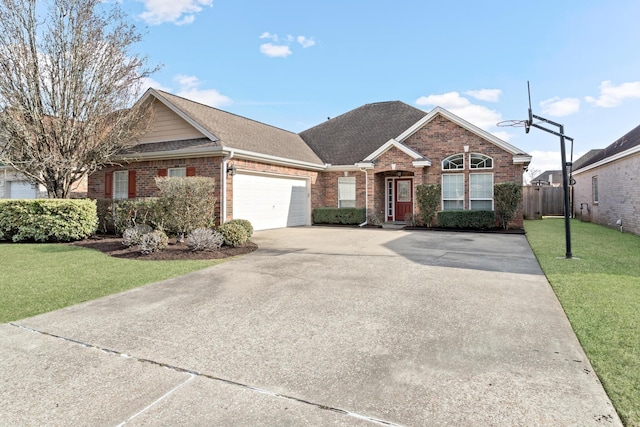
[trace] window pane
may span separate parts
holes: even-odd
[[[355,177],[339,177],[338,180],[338,207],[355,207],[356,193],[356,186]]]
[[[492,174],[470,174],[470,199],[493,199],[493,178]]]
[[[593,199],[593,203],[597,203],[599,202],[598,181],[598,176],[594,176],[593,178],[592,176],[592,181]]]
[[[464,154],[457,154],[449,157],[443,160],[442,165],[442,170],[449,170],[464,169]]]
[[[186,177],[186,168],[182,167],[180,168],[169,168],[168,171],[168,176],[171,177]]]
[[[491,200],[471,200],[470,203],[470,209],[473,210],[487,210],[489,211],[493,210],[493,204]]]
[[[115,171],[113,174],[113,181],[114,179],[113,188],[113,199],[128,199],[128,171]]]
[[[492,158],[481,154],[473,153],[470,156],[470,169],[484,169],[493,167],[492,162]]]
[[[455,175],[443,175],[443,186],[442,184],[443,198],[446,199],[464,199],[464,176],[461,174],[457,174]]]
[[[443,210],[463,210],[464,206],[463,205],[463,201],[461,200],[444,200],[443,203]]]

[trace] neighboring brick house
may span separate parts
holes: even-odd
[[[121,167],[110,167],[90,175],[88,194],[91,198],[122,198],[149,197],[157,194],[155,176],[208,176],[216,178],[216,209],[222,222],[235,218],[249,219],[257,229],[311,224],[311,210],[318,207],[366,207],[368,212],[390,222],[404,221],[405,215],[418,212],[415,200],[416,186],[423,183],[443,184],[442,209],[493,209],[493,183],[510,181],[522,184],[522,172],[532,158],[522,151],[439,107],[428,113],[398,101],[367,104],[298,134],[283,130],[151,88],[142,98],[153,97],[154,118],[150,130],[136,146],[120,156]],[[521,212],[514,225],[522,226]]]
[[[531,180],[531,186],[544,186],[561,187],[563,178],[562,170],[548,170],[541,173],[532,179]]]
[[[576,182],[573,188],[573,202],[574,215],[578,218],[607,226],[616,227],[619,220],[623,229],[640,235],[640,192],[638,182],[640,178],[640,126],[638,126],[604,149],[591,151],[576,161],[573,166],[573,177]]]

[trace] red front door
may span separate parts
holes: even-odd
[[[413,180],[410,178],[404,178],[402,179],[396,179],[394,185],[395,205],[394,209],[395,213],[395,221],[404,221],[407,214],[413,214]]]

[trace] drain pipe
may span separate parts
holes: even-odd
[[[220,226],[226,222],[227,206],[227,161],[234,157],[234,152],[235,151],[231,150],[228,155],[223,158],[222,163],[222,168],[221,172],[222,174],[222,178],[221,204],[222,213],[220,221]]]
[[[363,168],[360,168],[360,171],[363,171],[365,174],[365,220],[361,225],[360,223],[359,227],[362,227],[368,224],[368,173],[367,169]]]

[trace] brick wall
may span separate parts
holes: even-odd
[[[356,207],[361,208],[365,208],[366,198],[366,191],[365,172],[359,171],[348,171],[346,172],[325,172],[321,173],[322,185],[322,191],[320,197],[316,200],[317,204],[313,204],[311,208],[322,207],[338,207],[338,179],[342,177],[356,177]]]
[[[640,235],[640,173],[640,152],[627,157],[573,176],[576,181],[573,191],[573,208],[575,217],[580,219],[580,204],[584,203],[582,213],[582,219],[611,227],[616,227],[616,221],[621,220],[624,230]],[[599,202],[594,204],[592,190],[592,180],[593,176],[598,176],[598,186]]]

